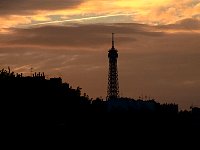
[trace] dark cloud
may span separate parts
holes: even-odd
[[[34,13],[34,11],[39,10],[52,10],[61,9],[65,9],[77,6],[78,5],[84,1],[85,0],[61,0],[57,1],[53,0],[1,0],[0,3],[0,15],[16,15],[30,13]]]
[[[63,26],[47,26],[25,29],[12,29],[12,36],[10,35],[4,35],[4,36],[0,38],[0,43],[6,45],[11,44],[16,45],[49,46],[64,47],[62,46],[71,47],[83,47],[94,48],[101,45],[105,45],[106,43],[110,42],[110,37],[112,32],[113,32],[117,33],[116,40],[120,39],[126,42],[131,42],[135,41],[135,40],[134,36],[126,36],[129,35],[135,35],[152,36],[159,37],[157,36],[162,36],[164,34],[161,32],[157,32],[149,31],[141,25],[136,24],[128,25],[117,24],[113,25],[109,24],[111,25],[85,25]]]

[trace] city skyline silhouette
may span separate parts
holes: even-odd
[[[0,70],[0,81],[1,107],[1,111],[3,114],[1,120],[4,124],[3,128],[7,129],[8,128],[12,131],[18,130],[23,131],[40,131],[44,130],[59,133],[65,133],[66,130],[71,129],[78,129],[74,131],[82,132],[85,131],[81,128],[88,128],[90,125],[95,123],[95,127],[101,126],[106,123],[108,126],[112,126],[108,132],[119,126],[118,132],[124,131],[122,126],[125,126],[131,133],[136,128],[141,130],[138,134],[140,136],[141,132],[146,132],[146,129],[151,128],[156,131],[160,128],[165,128],[171,132],[179,132],[183,129],[187,132],[193,133],[193,132],[198,130],[200,123],[200,108],[196,107],[192,107],[190,111],[183,110],[179,110],[178,104],[170,103],[161,104],[154,99],[146,100],[121,97],[110,98],[106,100],[98,98],[92,99],[85,93],[81,93],[82,87],[72,88],[69,83],[62,82],[62,78],[53,78],[47,79],[44,73],[33,73],[32,76],[25,76],[22,74],[15,73],[8,68],[8,70],[4,69]],[[80,124],[80,130],[75,126]],[[144,127],[148,124],[148,128]],[[104,129],[105,125],[102,129]]]

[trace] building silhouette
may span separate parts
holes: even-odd
[[[112,48],[108,51],[109,65],[108,82],[107,96],[107,100],[111,100],[119,98],[119,87],[118,76],[117,61],[118,55],[118,51],[115,47],[114,42],[114,33],[112,33]]]

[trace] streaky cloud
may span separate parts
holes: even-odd
[[[70,19],[55,21],[51,21],[39,23],[28,25],[29,26],[33,26],[44,25],[53,24],[57,24],[67,22],[74,22],[88,20],[97,19],[110,17],[123,16],[130,16],[133,14],[129,14],[127,13],[125,14],[112,14],[106,15],[96,16],[86,17],[74,19]]]

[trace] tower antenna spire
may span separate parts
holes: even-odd
[[[112,48],[114,48],[114,33],[112,33]]]

